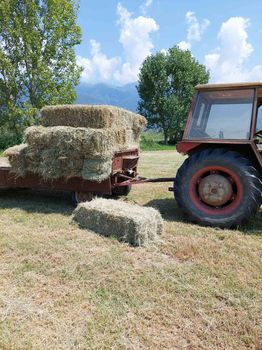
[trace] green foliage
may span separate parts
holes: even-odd
[[[158,52],[154,55],[149,56],[144,62],[140,71],[139,78],[138,87],[137,87],[140,98],[138,107],[138,111],[147,118],[149,127],[158,127],[163,131],[164,135],[165,143],[169,141],[175,143],[181,138],[185,123],[186,118],[194,92],[194,87],[198,84],[208,83],[209,74],[204,65],[199,64],[197,60],[191,55],[190,51],[182,51],[176,46],[169,49],[167,53]]]
[[[140,145],[140,149],[144,151],[153,151],[170,150],[174,150],[177,148],[173,145],[168,145],[164,144],[163,140],[164,136],[162,132],[149,131],[145,131],[141,136]]]
[[[0,131],[14,133],[18,139],[24,127],[36,122],[40,108],[47,104],[72,103],[76,97],[74,88],[79,82],[81,68],[77,66],[75,57],[74,46],[80,43],[81,37],[80,27],[76,24],[78,4],[75,0],[6,0],[0,2]]]
[[[21,137],[17,137],[17,135],[16,134],[5,131],[2,131],[0,134],[0,153],[2,149],[3,150],[4,150],[9,147],[15,144],[21,143],[22,139]]]

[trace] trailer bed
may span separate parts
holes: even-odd
[[[76,192],[83,192],[95,194],[112,194],[112,189],[118,185],[119,182],[124,180],[119,176],[125,174],[131,174],[134,178],[137,174],[137,165],[139,157],[138,154],[138,149],[124,151],[115,153],[115,154],[112,160],[112,172],[109,178],[99,183],[94,181],[85,180],[79,177],[73,177],[68,179],[64,178],[60,178],[55,180],[46,180],[35,174],[28,174],[24,177],[19,177],[12,171],[12,167],[7,158],[0,157],[0,188],[32,188],[39,189],[62,190],[68,190]]]

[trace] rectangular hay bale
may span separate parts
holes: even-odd
[[[5,153],[8,157],[14,171],[19,176],[23,176],[29,172],[39,175],[45,179],[55,179],[63,177],[69,178],[74,177],[81,177],[86,180],[101,182],[110,176],[112,168],[112,157],[116,151],[126,150],[129,146],[125,129],[100,129],[65,127],[51,127],[33,126],[26,129],[25,134],[25,144],[17,146],[7,149]]]
[[[41,124],[44,126],[61,126],[82,127],[103,129],[108,128],[122,127],[132,129],[135,134],[140,133],[142,129],[146,126],[147,122],[143,116],[115,106],[101,105],[57,105],[55,106],[47,106],[41,109]]]
[[[106,179],[110,176],[112,169],[112,159],[115,152],[124,151],[139,147],[139,137],[142,129],[146,124],[146,119],[141,116],[123,109],[111,106],[69,105],[62,105],[60,106],[51,106],[42,108],[42,121],[45,126],[34,126],[27,128],[24,134],[24,140],[25,144],[6,150],[6,153],[12,166],[12,171],[19,176],[24,176],[28,173],[32,173],[37,174],[47,180],[62,178],[82,177],[82,179],[100,182]]]
[[[135,246],[144,246],[153,241],[157,241],[163,230],[163,220],[160,213],[156,209],[148,207],[142,207],[138,205],[110,199],[97,198],[92,201],[79,204],[73,213],[72,220],[77,223],[82,228],[88,229],[105,236],[115,236],[118,240],[130,243]]]
[[[25,142],[36,149],[44,149],[49,150],[54,149],[60,152],[61,154],[75,156],[79,155],[83,156],[88,155],[89,158],[92,158],[108,156],[112,156],[115,150],[123,149],[128,147],[125,129],[109,129],[105,130],[101,129],[83,128],[77,128],[65,126],[47,127],[37,126],[33,126],[26,129],[25,134]]]

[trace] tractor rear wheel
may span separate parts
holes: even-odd
[[[194,154],[185,161],[178,171],[174,186],[174,194],[179,207],[186,213],[190,220],[205,225],[215,226],[224,228],[231,227],[235,227],[244,223],[255,215],[262,202],[261,197],[262,183],[258,171],[249,160],[237,152],[225,149],[207,149]]]

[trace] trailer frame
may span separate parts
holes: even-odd
[[[44,189],[54,191],[60,190],[63,191],[71,191],[75,193],[75,198],[81,198],[81,200],[74,200],[76,203],[82,200],[88,200],[92,199],[93,195],[113,195],[114,189],[124,187],[130,187],[133,185],[158,182],[169,182],[174,181],[174,178],[157,178],[149,179],[138,175],[137,170],[139,156],[139,152],[136,148],[125,151],[116,152],[112,160],[112,172],[109,178],[99,183],[94,181],[85,180],[79,177],[66,178],[62,178],[51,180],[46,180],[40,177],[39,175],[30,173],[23,177],[19,177],[12,170],[11,166],[6,158],[0,158],[0,188],[15,188],[40,189]]]

